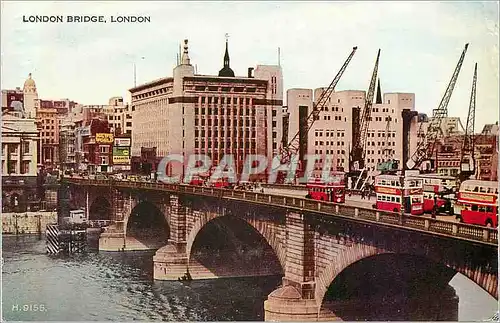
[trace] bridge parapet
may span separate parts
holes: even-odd
[[[66,181],[75,185],[112,186],[119,188],[128,188],[165,191],[172,193],[180,193],[234,200],[239,200],[256,204],[263,204],[287,208],[292,207],[300,211],[309,211],[315,213],[320,213],[343,218],[354,218],[358,221],[369,222],[374,222],[380,225],[395,226],[412,230],[424,231],[428,233],[443,236],[443,235],[496,246],[498,242],[498,228],[490,228],[461,223],[453,223],[436,219],[432,219],[409,215],[400,218],[400,213],[382,211],[366,208],[349,206],[330,202],[318,201],[297,197],[280,196],[255,192],[242,191],[175,184],[170,184],[108,180],[94,180],[73,178]]]

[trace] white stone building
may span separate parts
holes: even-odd
[[[21,113],[15,112],[7,113],[2,116],[2,176],[14,176],[18,177],[37,176],[37,155],[39,139],[39,134],[35,123],[35,119],[31,118],[23,118]]]
[[[131,89],[133,118],[132,143],[132,156],[140,156],[142,148],[156,148],[158,157],[173,153],[182,154],[186,157],[194,153],[210,155],[215,165],[226,154],[233,153],[237,170],[241,170],[246,154],[274,155],[278,152],[282,132],[283,80],[280,66],[266,65],[258,65],[252,75],[253,68],[249,68],[247,76],[236,76],[229,66],[229,55],[227,41],[223,67],[217,76],[196,74],[189,58],[187,41],[186,39],[180,64],[173,69],[173,76],[155,80]]]

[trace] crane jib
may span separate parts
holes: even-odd
[[[309,114],[307,118],[307,132],[311,128],[314,122],[320,114],[321,108],[325,106],[332,94],[338,82],[345,71],[349,63],[357,50],[357,46],[353,47],[352,51],[337,74],[332,81],[328,87],[321,95],[316,104],[313,104],[313,109]],[[299,148],[299,142],[300,126],[299,129],[291,140],[286,147],[283,147],[279,153],[280,157],[281,164],[286,164],[290,163],[292,155],[297,155]]]
[[[420,141],[414,153],[406,165],[408,169],[418,168],[426,158],[431,158],[434,152],[439,133],[440,132],[442,119],[447,116],[447,108],[462,66],[469,44],[466,44],[464,49],[456,66],[454,72],[440,103],[437,109],[433,109],[433,116],[431,120],[426,134],[424,140]]]

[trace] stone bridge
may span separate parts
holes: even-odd
[[[263,252],[257,255],[266,259],[252,272],[257,275],[281,273],[282,285],[269,294],[264,306],[266,321],[320,320],[327,302],[341,304],[354,312],[360,305],[360,299],[379,297],[382,290],[388,290],[409,296],[424,291],[440,295],[457,272],[466,276],[498,300],[498,284],[497,229],[481,227],[412,216],[401,216],[395,213],[352,207],[346,205],[250,192],[169,184],[68,179],[72,207],[86,209],[90,219],[111,220],[114,224],[106,228],[99,241],[100,250],[109,251],[151,249],[157,250],[153,258],[155,280],[177,280],[188,271],[195,272],[198,264],[193,260],[198,239],[206,227],[233,226],[225,240],[208,236],[203,239],[211,243],[223,243],[237,236],[254,234],[251,239],[261,240]],[[213,271],[213,277],[231,276],[230,270]],[[330,313],[329,319],[336,319],[335,307]],[[366,295],[368,290],[379,291],[377,295]],[[227,266],[232,267],[230,261],[222,261]],[[250,230],[244,232],[238,227],[245,227]]]

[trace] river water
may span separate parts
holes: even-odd
[[[3,256],[3,285],[2,302],[3,318],[8,321],[100,321],[107,320],[130,321],[134,320],[149,321],[161,320],[176,321],[249,321],[264,320],[263,303],[269,293],[273,291],[281,282],[281,277],[277,276],[252,278],[233,278],[193,281],[186,284],[175,281],[152,281],[152,253],[142,252],[108,253],[92,253],[67,257],[50,257],[46,255],[45,242],[36,236],[3,236],[2,242]],[[488,319],[497,309],[497,302],[480,288],[463,276],[457,274],[450,284],[454,287],[459,298],[459,320],[474,321]]]

